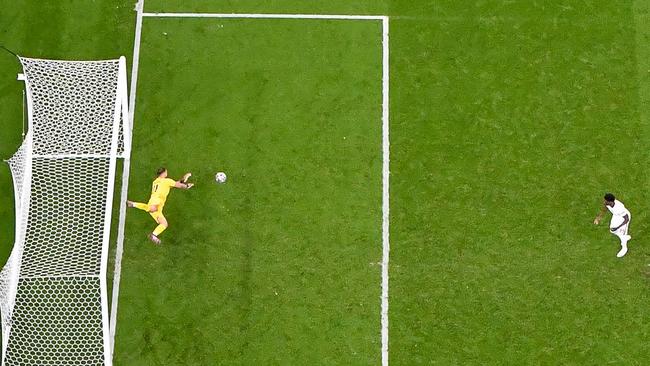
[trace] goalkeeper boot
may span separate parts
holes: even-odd
[[[154,244],[159,245],[161,244],[161,240],[155,235],[152,233],[151,232],[148,236],[149,240],[153,242]]]

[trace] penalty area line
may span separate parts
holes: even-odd
[[[156,18],[220,18],[243,19],[309,19],[332,20],[363,20],[382,21],[382,250],[381,273],[381,356],[382,366],[389,366],[389,318],[388,314],[389,300],[389,262],[390,246],[389,237],[390,215],[389,206],[390,156],[389,125],[389,17],[385,15],[347,15],[325,14],[265,14],[243,13],[141,13],[141,17]],[[136,28],[136,41],[139,51],[139,32]],[[131,104],[131,113],[133,113],[135,100]],[[136,65],[136,72],[132,80],[137,79],[137,62]],[[134,98],[134,93],[130,96]]]
[[[142,17],[193,18],[242,18],[265,19],[313,19],[336,20],[383,20],[387,19],[387,16],[377,15],[347,15],[325,14],[276,14],[232,13],[143,13]]]
[[[387,16],[382,19],[382,282],[381,305],[381,336],[382,366],[388,366],[389,362],[389,318],[388,314],[389,302],[389,266],[390,244],[389,237],[390,215],[390,198],[389,194],[390,172],[390,151],[389,128],[389,20]]]

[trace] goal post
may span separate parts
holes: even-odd
[[[22,145],[8,161],[12,173],[16,210],[15,242],[9,259],[0,273],[0,310],[2,314],[2,365],[76,365],[111,366],[116,313],[116,297],[110,308],[107,284],[108,264],[117,163],[117,159],[125,159],[124,169],[128,169],[131,143],[125,58],[99,61],[70,61],[48,60],[19,57],[23,69],[27,103],[28,129]],[[116,271],[121,258],[121,241],[118,237],[120,250],[116,250]],[[124,225],[125,210],[120,207],[119,225]],[[122,182],[121,202],[126,199],[126,182]],[[113,287],[119,286],[119,274],[115,273]],[[123,226],[119,230],[123,238]]]

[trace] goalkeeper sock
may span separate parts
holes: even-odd
[[[134,202],[134,207],[135,207],[141,210],[148,211],[149,211],[149,206],[147,204],[143,203]]]
[[[166,230],[167,226],[165,226],[161,224],[159,224],[155,229],[153,232],[153,235],[158,236],[165,230]]]

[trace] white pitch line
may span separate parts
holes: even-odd
[[[129,144],[127,148],[126,143],[127,139],[125,137],[125,155],[123,166],[122,187],[120,207],[120,215],[118,229],[112,295],[110,323],[111,349],[111,361],[114,353],[115,339],[120,280],[121,276],[121,263],[123,251],[124,233],[126,210],[126,197],[128,193],[128,186],[130,171],[130,160],[132,139],[128,138]],[[131,82],[129,101],[128,126],[131,130],[124,129],[123,134],[132,134],[136,95],[137,80],[139,61],[139,55],[141,40],[142,20],[144,5],[144,0],[139,0],[136,5],[137,13],[134,45]]]
[[[389,322],[388,311],[389,303],[388,299],[389,283],[389,255],[390,251],[389,234],[390,215],[389,214],[389,181],[390,171],[389,167],[390,157],[389,124],[389,21],[388,17],[383,17],[382,22],[383,27],[382,44],[382,53],[383,57],[382,64],[383,69],[382,80],[382,137],[383,165],[382,182],[383,186],[382,203],[382,282],[381,309],[381,327],[382,349],[382,366],[388,366],[389,362]]]
[[[136,94],[137,81],[139,60],[139,56],[141,39],[142,23],[142,19],[145,13],[143,13],[144,5],[144,0],[139,0],[138,5],[137,12],[136,25],[134,47],[133,57],[132,74],[129,105],[130,105],[130,115],[131,123],[133,120],[134,112],[135,108]],[[133,128],[133,122],[130,127]]]
[[[137,77],[137,65],[140,37],[141,17],[178,18],[226,18],[279,19],[311,19],[334,20],[382,20],[382,97],[382,154],[383,158],[382,181],[382,263],[381,322],[381,338],[382,366],[389,366],[388,347],[389,335],[388,331],[389,317],[388,319],[389,261],[390,246],[389,239],[389,226],[390,222],[389,207],[389,180],[390,172],[389,168],[390,156],[389,127],[389,17],[374,15],[337,15],[315,14],[273,14],[219,13],[144,13],[140,15],[141,7],[139,11],[138,24],[136,28],[136,50],[134,54],[134,69],[132,78],[131,99],[131,116],[135,105],[135,81]]]
[[[302,14],[249,14],[243,13],[239,14],[235,13],[143,13],[143,17],[170,17],[193,18],[244,18],[267,19],[315,19],[338,20],[384,20],[386,16],[370,15],[354,15]]]

